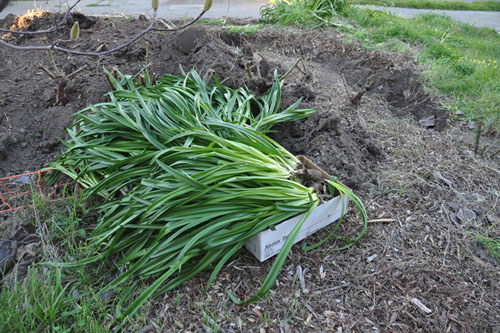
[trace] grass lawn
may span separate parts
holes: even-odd
[[[435,95],[440,96],[444,106],[456,114],[463,114],[468,121],[483,121],[485,125],[500,129],[500,36],[495,30],[488,28],[478,28],[455,21],[446,16],[434,14],[428,14],[409,19],[403,18],[386,12],[347,6],[341,1],[328,1],[323,5],[318,5],[316,0],[279,2],[262,10],[262,16],[265,21],[284,25],[297,24],[313,27],[333,25],[355,40],[360,41],[365,48],[387,48],[399,52],[407,52],[410,48],[424,71],[424,78]],[[340,16],[346,17],[351,23],[340,20]]]
[[[455,1],[444,1],[436,0],[438,1],[422,0],[354,0],[353,3],[355,4],[372,5],[407,8],[430,9],[462,10],[479,11],[500,11],[500,1],[480,1],[469,3],[471,2]]]
[[[347,16],[358,23],[359,28],[346,30],[350,35],[361,41],[368,47],[381,46],[396,39],[406,45],[418,46],[417,57],[419,62],[425,70],[425,78],[436,93],[443,96],[444,104],[452,111],[462,111],[469,120],[482,120],[488,125],[499,126],[500,94],[500,35],[492,29],[474,27],[454,21],[445,16],[432,14],[424,15],[411,19],[406,19],[384,12],[365,9],[352,8]]]

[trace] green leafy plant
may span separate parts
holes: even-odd
[[[481,244],[485,246],[488,251],[488,253],[495,257],[500,264],[500,236],[494,237],[490,237],[489,233],[497,224],[495,223],[490,226],[487,230],[486,234],[482,235],[477,234],[477,241]]]
[[[227,30],[227,34],[230,35],[239,35],[237,34],[243,35],[247,35],[247,36],[255,34],[262,26],[258,24],[256,25],[247,25],[243,26],[231,25],[224,25],[224,28],[228,29]]]
[[[282,1],[274,1],[265,6],[261,10],[261,16],[264,21],[286,25],[296,24],[299,25],[311,25],[314,27],[320,26],[328,23],[331,18],[342,14],[347,11],[350,5],[350,0],[284,0]]]
[[[500,262],[500,237],[494,238],[483,236],[478,235],[477,238],[479,243],[485,245],[491,255],[495,256],[498,261]]]
[[[75,266],[105,259],[112,255],[119,255],[118,268],[125,266],[125,270],[101,292],[112,289],[133,278],[154,278],[154,282],[123,311],[119,305],[115,316],[122,319],[135,313],[148,298],[172,289],[204,270],[212,270],[207,288],[227,261],[237,254],[250,237],[289,218],[305,213],[288,238],[259,291],[243,303],[254,301],[265,295],[272,286],[286,258],[303,223],[320,201],[313,189],[304,186],[294,171],[301,163],[296,157],[265,135],[277,123],[300,119],[316,112],[311,109],[297,109],[299,101],[280,112],[281,84],[277,77],[271,89],[261,97],[256,97],[243,88],[232,90],[218,83],[209,87],[194,71],[182,77],[165,75],[153,85],[146,70],[142,82],[119,73],[108,77],[115,90],[109,94],[110,102],[92,106],[76,114],[80,118],[68,131],[71,138],[66,144],[68,149],[52,167],[70,176],[86,188],[85,197],[100,195],[105,201],[100,207],[102,215],[89,238],[90,245],[98,254],[81,262],[62,264],[58,266]],[[353,193],[340,186],[336,189],[360,202]],[[366,219],[361,234],[366,232]]]

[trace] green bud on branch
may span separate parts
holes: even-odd
[[[152,0],[152,7],[155,12],[158,10],[159,6],[159,0]]]
[[[213,0],[205,0],[203,12],[204,12],[208,11],[211,7],[213,3]]]
[[[70,37],[72,41],[77,41],[79,37],[80,32],[79,23],[78,21],[73,24],[73,25],[70,32]]]

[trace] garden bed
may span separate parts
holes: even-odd
[[[135,323],[137,329],[146,327],[198,331],[208,326],[230,331],[267,329],[273,331],[366,331],[376,328],[382,331],[410,332],[419,331],[498,331],[500,321],[498,276],[500,264],[477,240],[477,234],[499,235],[499,224],[488,231],[489,227],[500,220],[498,201],[500,177],[496,161],[485,161],[472,155],[472,135],[455,123],[449,124],[437,101],[424,91],[417,67],[411,58],[377,51],[367,51],[355,44],[346,43],[335,31],[308,31],[295,28],[263,28],[252,34],[228,34],[226,29],[211,25],[197,25],[189,30],[188,39],[194,36],[195,43],[186,43],[186,32],[149,34],[145,38],[151,45],[152,72],[177,74],[194,68],[209,82],[213,74],[233,88],[245,85],[259,93],[272,81],[274,69],[282,75],[302,58],[283,86],[282,106],[287,106],[302,97],[302,106],[318,109],[317,113],[303,120],[278,126],[271,136],[293,154],[307,156],[324,170],[355,190],[365,202],[371,221],[368,234],[357,246],[341,252],[332,251],[339,246],[332,238],[321,248],[305,253],[295,245],[270,295],[256,305],[241,307],[233,305],[223,290],[227,288],[238,296],[255,294],[273,261],[260,263],[247,252],[222,270],[205,296],[202,291],[210,273],[201,274],[179,288],[149,302],[144,315],[146,324]],[[102,68],[134,75],[145,65],[145,41],[141,40],[125,50],[103,58],[91,58],[55,54],[55,61],[68,73],[85,65],[90,67],[68,82],[66,102],[55,106],[56,90],[53,82],[36,67],[39,62],[49,67],[46,52],[14,51],[0,46],[0,177],[40,170],[63,150],[58,138],[65,138],[65,130],[72,122],[71,115],[88,105],[103,101],[110,88]],[[79,47],[89,50],[111,46],[146,27],[147,21],[139,19],[85,17],[80,15],[69,18],[68,27],[78,18],[82,30]],[[12,213],[0,215],[0,230],[7,238],[21,224],[34,233],[34,226]],[[51,15],[33,23],[30,29],[48,27],[55,18]],[[359,227],[359,216],[348,214],[343,229]],[[260,69],[259,85],[252,83],[246,69]],[[20,45],[43,43],[37,37],[24,37],[17,40]],[[311,236],[306,242],[318,241],[328,234],[328,228]],[[417,120],[434,118],[434,129],[421,126]],[[10,26],[11,17],[0,22],[0,26]],[[29,260],[41,260],[41,255],[34,254]],[[431,311],[426,313],[415,298]],[[253,22],[234,21],[235,26]],[[42,248],[47,242],[32,242]]]

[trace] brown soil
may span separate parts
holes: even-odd
[[[178,289],[154,300],[148,307],[151,329],[199,331],[214,326],[223,331],[256,331],[265,327],[269,332],[382,331],[405,332],[498,332],[500,328],[500,302],[499,263],[476,242],[476,235],[485,233],[489,226],[500,220],[499,196],[500,178],[497,161],[485,161],[471,154],[471,136],[454,123],[447,127],[446,114],[431,97],[423,91],[418,69],[411,60],[403,56],[363,50],[358,45],[345,43],[336,31],[306,31],[295,29],[264,29],[251,36],[227,34],[222,27],[199,25],[189,31],[146,35],[151,45],[151,62],[155,73],[178,73],[195,68],[203,78],[213,73],[231,87],[246,85],[259,93],[271,82],[274,70],[283,75],[299,58],[304,59],[286,80],[283,90],[283,107],[303,97],[302,106],[315,108],[319,112],[307,119],[277,127],[273,137],[294,154],[304,154],[325,170],[356,190],[365,203],[371,220],[368,234],[356,247],[340,252],[331,250],[339,245],[332,239],[320,250],[304,252],[295,246],[270,295],[256,305],[236,307],[224,292],[225,287],[240,296],[254,294],[273,261],[261,264],[246,252],[223,270],[206,296],[202,291],[208,275],[202,274]],[[68,73],[86,64],[90,68],[72,79],[67,88],[67,103],[54,106],[56,91],[54,83],[37,68],[38,62],[50,66],[45,52],[15,51],[0,46],[0,177],[37,170],[49,163],[63,149],[57,138],[65,138],[64,129],[72,123],[71,115],[86,106],[103,100],[109,86],[102,70],[116,68],[125,74],[136,74],[144,64],[146,51],[144,40],[116,54],[100,59],[55,54],[56,62]],[[128,21],[118,18],[92,18],[80,16],[69,19],[68,28],[78,18],[82,30],[79,48],[95,51],[105,40],[107,49],[145,27],[148,23],[139,19]],[[415,121],[432,115],[436,118],[436,129],[424,129]],[[347,234],[358,226],[359,216],[351,212],[344,227]],[[29,30],[49,26],[54,17],[50,16],[32,23]],[[43,43],[35,36],[17,39],[19,45]],[[419,299],[432,312],[425,314],[411,299]],[[297,272],[299,265],[304,274],[305,286],[300,285]],[[328,234],[324,229],[307,241],[319,240]],[[489,231],[490,236],[500,235],[499,224]],[[254,83],[247,77],[246,66],[254,72]],[[8,26],[13,18],[6,18],[0,26]],[[65,38],[66,30],[50,38]]]

